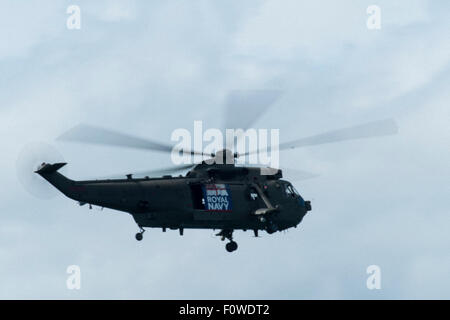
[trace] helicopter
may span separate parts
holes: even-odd
[[[233,230],[253,230],[256,238],[260,229],[270,234],[290,228],[298,225],[306,213],[311,210],[311,203],[303,199],[290,182],[282,179],[282,170],[277,170],[276,174],[262,175],[259,168],[251,167],[239,167],[232,164],[209,164],[202,162],[190,170],[185,176],[177,177],[166,175],[159,178],[135,178],[130,174],[124,179],[115,179],[75,181],[68,178],[57,171],[67,163],[42,164],[36,172],[69,198],[78,201],[80,205],[95,205],[130,213],[141,230],[135,236],[136,240],[141,241],[146,228],[157,228],[178,230],[182,236],[184,229],[220,229],[219,236],[230,241],[225,245],[228,252],[236,251],[238,245],[233,239]],[[216,157],[230,153],[230,149],[217,152]]]
[[[283,178],[283,170],[271,168],[269,175],[264,170],[268,168],[237,165],[236,160],[241,156],[259,152],[255,150],[239,154],[228,145],[223,149],[209,155],[201,151],[179,150],[194,155],[200,155],[207,158],[199,163],[185,164],[138,174],[127,174],[122,178],[88,180],[74,181],[58,172],[67,162],[42,163],[35,172],[69,198],[78,201],[79,205],[97,206],[125,212],[131,215],[140,230],[135,235],[136,240],[141,241],[146,228],[160,228],[165,233],[167,229],[176,230],[183,236],[185,229],[207,229],[220,230],[216,235],[227,242],[225,247],[228,252],[237,251],[238,245],[232,236],[235,230],[252,231],[257,238],[260,230],[271,234],[298,226],[306,214],[312,210],[311,202],[303,198],[289,181]],[[174,146],[90,125],[78,125],[60,136],[57,140],[143,149],[168,153],[174,151]],[[393,119],[385,119],[323,133],[279,144],[278,149],[283,150],[356,139],[397,134],[397,125]],[[270,105],[276,100],[273,93],[261,92],[251,92],[258,97],[256,105]],[[234,106],[249,102],[248,94],[239,93],[229,99]],[[157,177],[149,177],[153,174],[182,171],[188,170],[187,174],[178,176],[164,175]],[[240,127],[248,128],[248,124],[241,122]]]

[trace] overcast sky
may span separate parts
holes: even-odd
[[[450,298],[450,261],[449,162],[450,4],[447,0],[361,1],[199,1],[89,1],[3,1],[0,5],[0,87],[1,178],[0,227],[0,298],[112,298],[163,299],[340,298],[347,299]],[[286,151],[281,156],[282,165],[320,174],[317,178],[294,183],[305,199],[312,200],[313,209],[298,228],[255,239],[250,231],[234,233],[240,249],[230,255],[212,231],[186,230],[183,238],[175,231],[148,230],[141,243],[133,239],[138,227],[127,213],[84,208],[60,194],[49,200],[33,197],[19,182],[16,172],[17,158],[29,143],[43,142],[56,148],[68,163],[67,175],[75,180],[126,171],[152,169],[168,165],[170,157],[164,154],[56,142],[54,138],[78,123],[94,124],[169,143],[171,132],[177,128],[192,129],[194,120],[203,120],[210,127],[221,126],[224,97],[232,89],[278,89],[285,94],[255,125],[262,128],[279,128],[281,142],[342,127],[392,117],[399,125],[399,135]],[[366,289],[366,267],[378,264],[382,274],[381,290]],[[70,265],[81,266],[81,290],[66,289],[66,268]],[[366,8],[374,3],[381,8],[381,30],[368,30]],[[67,30],[67,9],[73,3],[81,8],[81,30]]]

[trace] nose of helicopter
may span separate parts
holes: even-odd
[[[304,201],[305,205],[305,208],[307,212],[312,210],[311,202],[309,201]]]
[[[299,194],[298,198],[300,206],[305,209],[306,213],[307,212],[312,210],[311,204],[311,201],[305,201]]]

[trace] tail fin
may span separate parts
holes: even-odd
[[[58,163],[52,164],[42,163],[39,167],[35,172],[35,173],[42,174],[48,174],[53,173],[57,171],[61,168],[67,164],[68,163]]]
[[[39,167],[35,172],[41,176],[49,182],[56,188],[64,194],[69,197],[73,196],[70,191],[70,187],[74,182],[58,172],[57,171],[67,163],[56,163],[54,164],[42,163]]]

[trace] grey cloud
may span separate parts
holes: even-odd
[[[83,13],[81,31],[65,30],[65,6],[43,1],[34,9],[32,19],[22,15],[27,5],[4,1],[1,14],[21,17],[19,21],[11,21],[1,33],[3,38],[16,35],[10,47],[1,49],[0,133],[2,137],[0,224],[0,297],[5,298],[324,298],[449,298],[450,283],[444,272],[450,268],[447,256],[449,219],[448,210],[448,112],[449,48],[444,36],[449,22],[442,13],[448,6],[447,1],[402,1],[396,6],[387,1],[379,1],[387,22],[376,35],[365,29],[365,7],[356,1],[338,5],[331,1],[315,6],[296,2],[212,3],[206,0],[190,6],[177,2],[134,3],[125,13],[104,1],[95,2],[79,1]],[[396,136],[283,152],[282,165],[318,173],[320,177],[296,183],[296,188],[313,203],[313,210],[296,230],[255,239],[248,233],[239,232],[236,236],[240,246],[235,255],[228,255],[212,231],[186,231],[183,239],[175,232],[148,231],[142,244],[133,239],[137,228],[129,215],[106,210],[89,210],[59,195],[50,201],[35,199],[22,188],[15,174],[15,161],[23,145],[36,139],[55,145],[68,162],[69,177],[101,176],[131,169],[142,170],[164,167],[169,159],[164,155],[103,147],[69,145],[53,141],[60,134],[80,122],[100,125],[167,143],[173,129],[184,127],[190,129],[197,118],[212,126],[220,126],[225,93],[233,89],[283,89],[284,96],[258,121],[257,126],[281,128],[281,141],[393,116],[397,119],[401,130]],[[370,292],[365,286],[367,265],[381,265],[383,290]],[[79,264],[82,271],[82,289],[76,292],[65,289],[67,265]],[[287,9],[296,19],[279,20]]]

